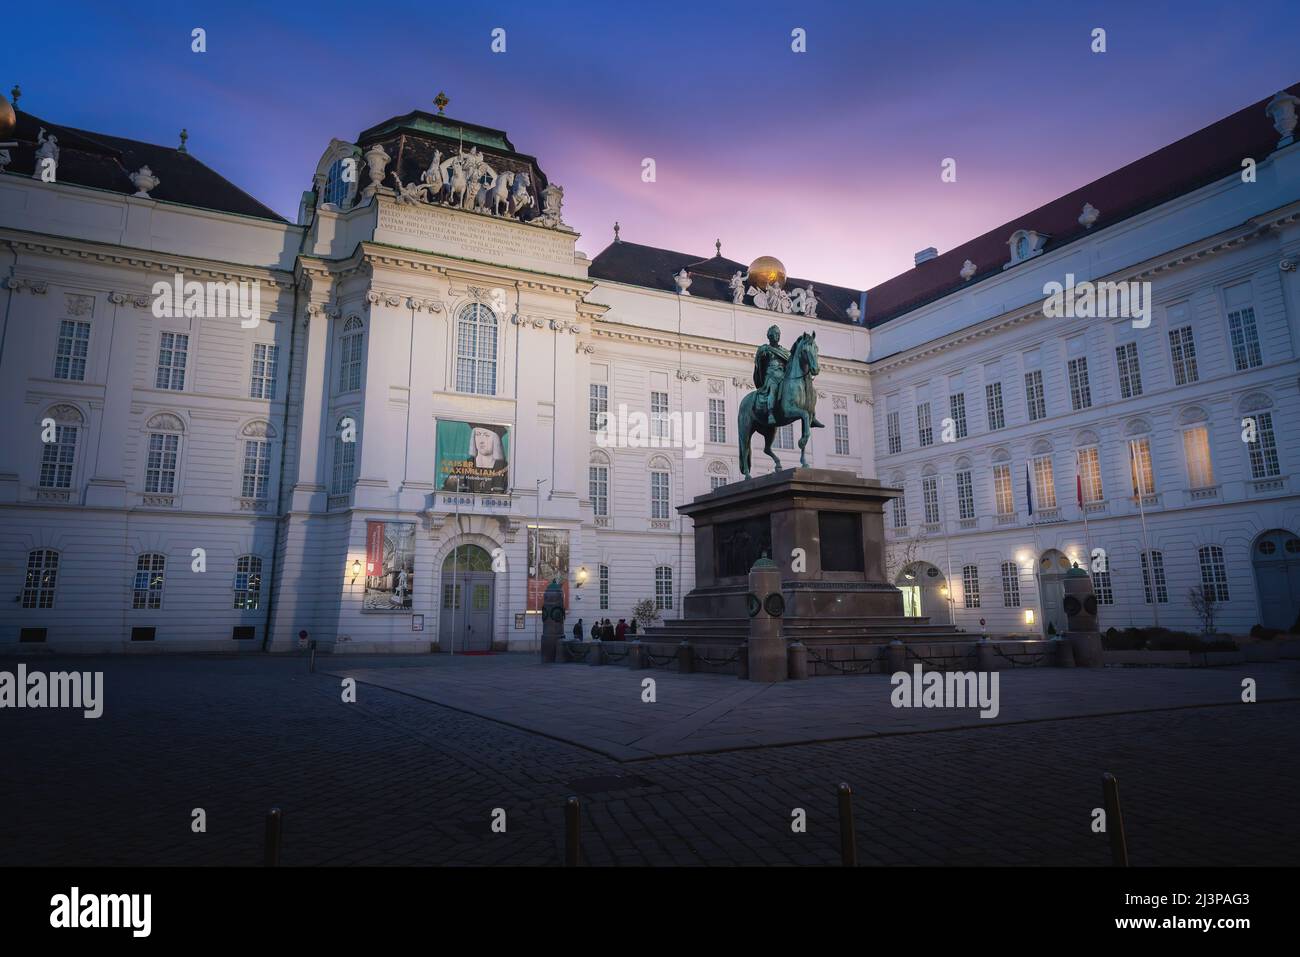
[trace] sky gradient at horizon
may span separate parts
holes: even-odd
[[[565,220],[583,234],[578,247],[593,256],[609,243],[616,218],[625,239],[709,257],[716,238],[730,259],[777,255],[792,274],[861,289],[911,269],[913,253],[931,245],[945,251],[1298,81],[1292,4],[1261,1],[1246,13],[1211,3],[1093,4],[1087,11],[1016,3],[887,5],[815,3],[620,4],[507,2],[455,11],[399,0],[382,9],[342,3],[134,3],[124,10],[75,1],[53,15],[29,4],[11,10],[3,89],[22,83],[21,108],[54,123],[173,146],[186,126],[191,153],[291,221],[326,144],[413,109],[431,110],[439,89],[450,96],[449,117],[502,129],[565,190]],[[957,161],[957,182],[942,183],[939,164],[948,156]],[[1090,52],[1092,28],[1107,30],[1107,53]],[[207,53],[191,52],[191,29],[206,29]],[[791,30],[805,29],[808,53],[791,52]],[[491,32],[506,30],[506,53],[491,52]],[[645,157],[656,160],[656,182],[641,181]]]

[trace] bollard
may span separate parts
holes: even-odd
[[[575,867],[580,865],[580,804],[577,797],[571,796],[566,800],[565,813],[565,866]]]
[[[316,648],[316,639],[311,639],[309,643],[309,673],[314,673],[314,667]]]
[[[272,807],[266,816],[264,838],[264,866],[271,867],[279,866],[280,858],[282,814],[281,809],[277,807]]]
[[[748,643],[743,641],[738,645],[737,660],[738,679],[742,680],[748,680],[749,674],[748,647]]]
[[[795,639],[788,647],[788,676],[791,680],[808,678],[808,660],[807,647],[801,642]]]
[[[857,867],[856,841],[853,817],[851,787],[846,783],[840,783],[837,790],[838,795],[841,860],[842,866],[851,867]]]
[[[590,644],[590,648],[588,652],[588,664],[593,666],[605,664],[603,643],[601,639],[593,639]]]
[[[628,654],[627,659],[629,669],[636,670],[644,668],[642,645],[638,639],[628,643]]]
[[[678,669],[679,673],[688,674],[694,672],[694,654],[693,649],[689,641],[684,640],[679,644],[678,661]]]
[[[982,672],[992,672],[998,670],[995,659],[995,648],[994,643],[985,638],[981,638],[976,642],[977,660],[977,669]]]
[[[1049,646],[1055,649],[1053,660],[1057,667],[1068,668],[1075,667],[1072,642],[1057,636],[1049,640]]]
[[[1113,774],[1106,772],[1103,776],[1103,790],[1107,831],[1110,841],[1113,865],[1119,867],[1128,867],[1129,863],[1126,838],[1118,790],[1118,783]]]
[[[894,674],[905,671],[906,667],[906,650],[902,641],[894,638],[885,649],[885,662],[889,673]]]

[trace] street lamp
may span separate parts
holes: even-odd
[[[536,519],[534,533],[533,576],[540,580],[540,535],[541,529],[540,522],[541,504],[540,489],[550,480],[543,478],[538,478],[535,483],[536,487],[535,499]],[[540,626],[541,610],[540,600],[538,612],[534,619],[534,633],[535,641],[540,646],[540,638],[538,630]]]

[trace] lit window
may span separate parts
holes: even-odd
[[[1083,502],[1088,503],[1099,502],[1103,500],[1103,487],[1099,459],[1099,451],[1095,446],[1078,450],[1078,466]]]
[[[1214,480],[1207,429],[1203,426],[1186,429],[1183,433],[1183,442],[1190,489],[1205,488],[1214,485]]]
[[[1048,509],[1055,508],[1057,504],[1054,483],[1053,463],[1049,454],[1032,458],[1032,470],[1035,488],[1035,505],[1040,509]]]
[[[1134,495],[1150,496],[1154,494],[1154,482],[1153,469],[1149,439],[1144,437],[1130,441],[1130,452],[1131,482]]]
[[[1014,511],[1014,498],[1010,466],[1005,464],[995,465],[993,470],[996,510],[999,515],[1011,515]]]

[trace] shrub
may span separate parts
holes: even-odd
[[[1147,635],[1143,630],[1135,628],[1126,628],[1122,632],[1112,627],[1103,636],[1103,646],[1104,650],[1119,651],[1141,650],[1146,647]]]

